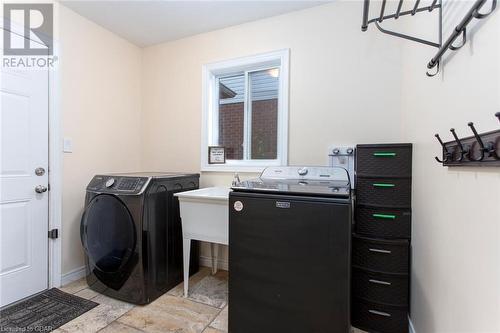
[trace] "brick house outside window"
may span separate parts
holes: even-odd
[[[274,72],[272,70],[256,72],[252,80],[251,95],[251,159],[258,159],[271,160],[277,158],[278,100],[278,78],[272,76]],[[219,145],[226,147],[226,158],[232,160],[240,160],[244,158],[243,154],[244,130],[244,75],[219,79]]]

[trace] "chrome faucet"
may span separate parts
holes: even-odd
[[[234,186],[238,185],[241,181],[238,173],[235,173],[232,183],[232,186]]]

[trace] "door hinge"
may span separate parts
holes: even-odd
[[[58,237],[58,229],[52,229],[48,231],[48,237],[51,239],[57,239]]]

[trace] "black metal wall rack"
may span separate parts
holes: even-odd
[[[431,5],[420,7],[421,0],[416,0],[411,10],[402,11],[403,3],[404,0],[399,0],[396,12],[392,14],[385,14],[387,0],[382,0],[379,14],[376,18],[369,19],[370,0],[364,0],[362,31],[367,31],[368,25],[374,23],[378,30],[384,33],[434,47],[439,49],[427,65],[428,70],[436,68],[435,72],[426,72],[427,76],[432,77],[439,73],[441,60],[448,49],[455,51],[461,48],[465,45],[467,37],[467,25],[471,22],[473,18],[479,19],[483,19],[490,15],[496,8],[497,0],[491,0],[491,8],[489,12],[480,14],[479,10],[485,5],[488,0],[476,0],[471,8],[460,22],[455,28],[447,40],[443,44],[442,31],[442,13],[443,7],[442,0],[432,0]],[[419,13],[428,12],[432,12],[437,9],[438,11],[438,42],[431,41],[385,29],[380,25],[384,20],[393,19],[397,19],[402,16],[409,15],[413,16]],[[454,42],[462,35],[462,40],[460,45],[454,45]]]
[[[442,148],[442,158],[435,157],[436,161],[440,163],[444,166],[500,166],[500,129],[479,134],[475,128],[473,122],[467,123],[471,129],[473,136],[463,138],[459,138],[454,128],[449,129],[455,140],[444,143],[438,134],[434,134]],[[495,114],[500,122],[500,111]]]

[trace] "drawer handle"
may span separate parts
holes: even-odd
[[[369,313],[381,316],[387,317],[391,317],[391,314],[388,313],[375,310],[368,310]]]
[[[376,152],[372,154],[374,155],[372,156],[379,157],[395,157],[397,154],[394,152]]]
[[[389,183],[374,183],[373,185],[374,187],[385,188],[392,188],[396,186],[395,184]]]
[[[386,219],[396,219],[396,215],[388,214],[373,214],[371,215],[375,218]]]
[[[380,249],[370,248],[369,251],[372,252],[387,254],[391,254],[392,252],[390,250],[386,250]]]
[[[373,279],[369,279],[369,282],[372,283],[377,284],[390,286],[391,284],[390,282],[382,281]]]

